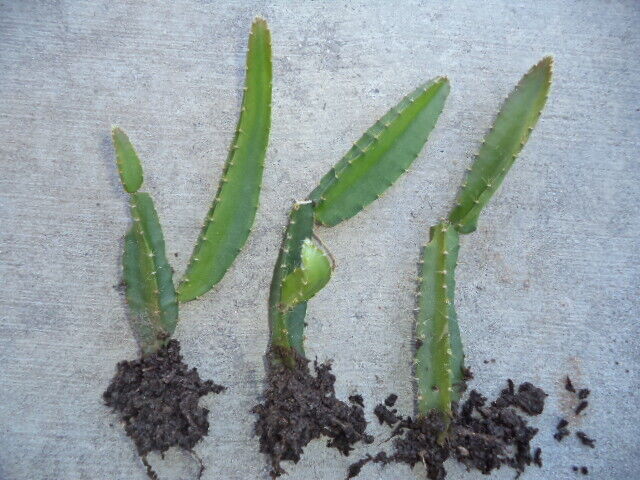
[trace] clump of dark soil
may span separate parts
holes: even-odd
[[[558,423],[556,427],[556,433],[554,433],[553,437],[559,442],[563,440],[566,437],[570,435],[570,432],[567,427],[568,426],[568,422],[566,419],[562,418]]]
[[[272,466],[271,477],[275,478],[287,472],[279,464],[286,459],[297,463],[300,459],[304,447],[312,440],[324,435],[329,437],[327,446],[338,450],[347,456],[359,440],[370,444],[374,438],[365,433],[367,424],[364,413],[362,396],[356,395],[349,397],[350,405],[336,398],[334,389],[335,377],[331,372],[330,363],[313,363],[314,376],[309,367],[309,360],[300,356],[295,355],[296,364],[293,368],[271,361],[263,403],[256,405],[252,411],[259,416],[254,429],[260,440],[260,451],[268,455]]]
[[[542,466],[541,450],[537,448],[532,452],[531,441],[539,430],[528,425],[527,420],[517,413],[514,406],[534,416],[542,412],[546,393],[529,383],[521,384],[516,393],[513,382],[509,381],[508,386],[495,401],[488,405],[487,399],[475,390],[471,391],[463,404],[454,406],[448,436],[441,435],[448,428],[442,415],[434,411],[425,417],[413,418],[398,416],[396,410],[390,410],[387,403],[378,405],[375,412],[381,422],[393,426],[392,434],[394,451],[391,455],[381,452],[374,456],[367,456],[350,466],[347,478],[355,478],[360,472],[362,467],[370,462],[383,464],[404,463],[412,467],[419,463],[426,467],[427,477],[432,480],[442,480],[446,478],[445,462],[450,456],[464,464],[469,470],[474,469],[486,474],[503,466],[513,468],[519,474],[532,464]],[[398,420],[393,422],[395,416]]]
[[[199,398],[211,392],[219,393],[226,388],[208,380],[203,382],[195,368],[190,369],[181,359],[179,341],[173,339],[155,353],[145,355],[136,360],[120,362],[117,366],[117,371],[103,397],[106,404],[119,414],[124,423],[125,430],[135,443],[139,454],[145,463],[150,477],[157,478],[144,458],[149,452],[156,451],[163,453],[173,445],[191,451],[195,444],[208,434],[209,425],[207,409],[198,405]]]

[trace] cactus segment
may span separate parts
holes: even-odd
[[[240,117],[235,135],[216,196],[206,218],[186,271],[178,288],[179,301],[184,302],[192,300],[205,293],[221,280],[247,240],[257,209],[270,127],[272,88],[271,38],[266,22],[257,18],[252,26],[247,57],[246,81]]]
[[[458,400],[463,389],[463,363],[464,359],[454,304],[455,279],[454,275],[459,247],[459,234],[448,222],[443,222],[431,228],[429,242],[423,249],[420,270],[416,316],[416,335],[418,342],[415,355],[415,365],[418,393],[418,411],[420,415],[426,415],[434,408],[451,418],[451,402]]]
[[[331,277],[332,267],[329,258],[322,249],[317,246],[309,239],[305,239],[302,246],[300,266],[286,276],[282,282],[280,301],[282,310],[287,311],[299,304],[307,301],[318,293],[327,283]]]
[[[134,323],[143,353],[153,352],[169,339],[175,329],[178,318],[178,304],[172,278],[173,272],[166,258],[162,231],[151,197],[145,193],[133,193],[131,197],[132,228],[125,238],[124,273],[127,290],[127,300],[135,316]]]
[[[449,220],[461,234],[475,231],[480,213],[500,185],[528,138],[537,121],[546,102],[551,84],[553,57],[545,57],[526,73],[504,103],[491,130],[486,136],[472,166],[469,171],[458,195],[456,204],[449,216]]]
[[[112,127],[112,138],[115,150],[117,167],[123,187],[129,193],[134,193],[141,187],[143,180],[143,174],[141,164],[137,154],[127,135],[118,127]]]
[[[133,228],[125,235],[125,242],[123,258],[123,275],[126,291],[126,298],[130,313],[130,320],[133,331],[137,341],[144,353],[150,353],[157,350],[162,345],[162,331],[155,329],[146,308],[145,297],[143,293],[143,280],[140,268],[140,251]]]
[[[303,338],[304,324],[306,309],[306,301],[301,302],[291,309],[285,311],[281,308],[282,302],[283,280],[302,265],[302,253],[304,241],[313,235],[312,231],[314,222],[313,211],[313,206],[311,202],[302,202],[294,204],[275,268],[270,289],[269,306],[269,318],[271,330],[271,337],[272,345],[279,347],[285,351],[292,348],[296,350],[299,354],[304,356]]]
[[[353,216],[381,195],[402,173],[406,171],[421,151],[442,110],[450,88],[448,80],[441,77],[422,85],[407,96],[381,118],[360,138],[340,161],[325,175],[309,197],[314,202],[316,221],[327,226],[333,226]]]

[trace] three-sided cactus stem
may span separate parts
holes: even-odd
[[[455,271],[459,247],[457,230],[444,221],[431,228],[429,241],[423,249],[419,269],[416,316],[416,334],[417,342],[414,362],[417,382],[417,398],[418,414],[425,416],[434,408],[450,419],[452,414],[452,402],[459,399],[464,386],[463,369],[464,359],[454,304],[455,278]]]
[[[422,85],[412,92],[368,129],[346,154],[323,178],[309,196],[315,205],[315,216],[318,223],[328,226],[333,226],[355,215],[370,203],[380,197],[389,186],[393,184],[398,177],[407,170],[420,153],[442,110],[449,91],[449,81],[441,77]]]
[[[545,57],[526,73],[504,103],[496,119],[492,128],[486,136],[458,194],[456,204],[449,216],[449,220],[460,233],[471,233],[476,229],[478,217],[484,207],[501,184],[530,135],[539,118],[547,99],[551,83],[553,61],[552,57]]]
[[[246,67],[246,80],[240,117],[216,196],[206,218],[186,271],[178,287],[179,300],[184,303],[204,294],[222,279],[248,238],[257,210],[270,127],[272,90],[271,36],[265,20],[255,19],[250,33]]]
[[[273,352],[285,357],[280,359],[290,366],[294,365],[293,359],[287,355],[287,352],[296,351],[299,355],[304,356],[304,321],[307,303],[303,300],[289,308],[283,308],[283,284],[289,275],[302,267],[302,256],[305,240],[313,237],[313,230],[314,218],[312,201],[296,202],[292,208],[283,241],[275,267],[270,289],[269,304],[269,317],[272,347],[277,347]]]
[[[126,134],[116,126],[113,130],[113,139],[119,171],[123,186],[130,194],[133,225],[125,237],[125,248],[123,256],[123,274],[132,327],[141,349],[145,353],[154,352],[168,341],[175,329],[178,318],[178,304],[173,282],[173,273],[166,257],[163,235],[158,217],[151,198],[147,193],[136,192],[141,187],[143,175],[139,159]]]

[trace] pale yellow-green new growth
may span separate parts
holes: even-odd
[[[285,277],[282,284],[281,304],[281,308],[288,310],[299,304],[307,301],[318,293],[327,283],[331,276],[332,270],[332,266],[329,258],[321,248],[314,244],[312,240],[307,238],[303,242],[301,254],[301,265]]]

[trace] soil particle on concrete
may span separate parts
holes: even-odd
[[[578,431],[577,430],[576,435],[582,444],[590,447],[591,448],[595,448],[595,440],[591,438],[585,433],[582,431]]]
[[[329,439],[327,447],[335,448],[343,454],[348,455],[354,444],[360,441],[371,443],[374,439],[365,432],[367,424],[362,406],[362,397],[352,394],[350,405],[336,398],[334,389],[335,377],[331,372],[330,363],[319,364],[314,362],[314,376],[309,367],[309,360],[296,355],[296,364],[293,368],[271,361],[263,403],[256,405],[252,411],[259,416],[254,427],[260,442],[260,451],[269,456],[272,468],[271,475],[273,479],[287,472],[281,466],[282,461],[290,460],[296,463],[300,460],[304,447],[312,440],[326,435]]]
[[[475,390],[469,392],[468,398],[462,405],[454,407],[449,433],[442,442],[442,433],[448,427],[442,415],[434,411],[427,416],[415,419],[398,416],[392,434],[394,451],[391,455],[381,452],[374,456],[369,455],[350,466],[347,478],[354,478],[359,474],[363,466],[371,462],[385,465],[391,463],[405,463],[412,467],[419,463],[426,467],[427,477],[432,480],[442,480],[446,478],[445,462],[450,456],[462,463],[470,470],[474,469],[486,474],[503,466],[515,469],[518,474],[531,464],[542,466],[541,450],[537,447],[532,454],[530,443],[539,430],[528,425],[527,421],[514,410],[514,406],[539,414],[543,410],[546,394],[540,389],[528,383],[521,384],[516,394],[512,381],[496,400],[487,406],[487,399]],[[388,423],[389,410],[386,405],[381,404],[376,407],[376,414],[383,413],[384,423]]]
[[[566,427],[568,426],[568,422],[566,419],[562,418],[558,423],[556,427],[556,431],[553,436],[558,442],[562,441],[566,436],[570,435],[570,431]]]
[[[209,381],[202,381],[195,367],[190,369],[181,359],[179,341],[171,340],[165,346],[155,353],[145,355],[137,360],[120,362],[117,366],[117,371],[103,397],[106,404],[120,414],[127,434],[135,443],[138,453],[143,457],[150,452],[155,451],[162,453],[175,445],[189,451],[209,432],[208,409],[198,406],[199,398],[211,392],[219,393],[226,388]]]
[[[577,415],[581,414],[582,411],[586,409],[588,405],[588,401],[584,400],[582,400],[578,405],[575,410],[575,414]]]
[[[582,388],[577,392],[578,399],[582,400],[586,399],[589,395],[590,394],[590,390],[587,388]]]
[[[565,389],[570,392],[573,393],[577,392],[576,391],[570,378],[570,377],[567,376],[565,380]]]
[[[543,390],[534,386],[530,382],[525,382],[520,385],[516,394],[512,380],[508,378],[508,387],[503,390],[498,398],[493,405],[502,408],[509,406],[517,406],[529,415],[539,415],[542,411],[544,407],[544,402],[547,395]]]
[[[399,397],[395,394],[390,394],[385,400],[384,402],[385,406],[389,407],[393,407],[395,404],[398,398]]]

